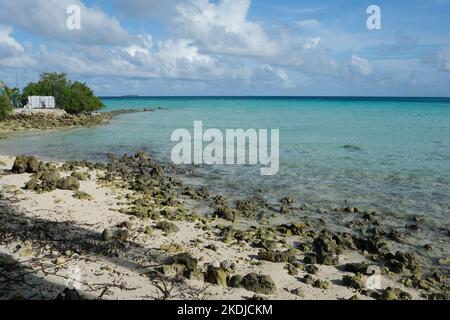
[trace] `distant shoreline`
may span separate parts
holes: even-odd
[[[124,114],[147,112],[151,112],[156,109],[145,108],[143,109],[123,109],[111,111],[75,114],[75,115],[66,113],[60,114],[36,113],[31,114],[21,113],[17,113],[10,115],[4,121],[0,121],[0,133],[4,134],[23,131],[34,130],[51,130],[56,129],[79,128],[85,127],[90,128],[108,124],[115,117]]]

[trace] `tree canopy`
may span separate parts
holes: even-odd
[[[24,88],[22,96],[23,103],[26,103],[29,96],[51,96],[55,97],[56,106],[70,113],[74,113],[89,112],[101,109],[104,106],[102,102],[86,84],[75,80],[75,82],[68,80],[65,73],[42,73],[38,82],[31,82]]]

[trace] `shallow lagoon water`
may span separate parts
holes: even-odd
[[[164,109],[149,113],[126,114],[115,118],[113,124],[93,129],[78,129],[16,135],[9,139],[0,140],[0,154],[36,154],[48,159],[58,160],[75,159],[104,160],[106,153],[122,154],[145,150],[161,161],[170,161],[170,152],[174,144],[170,140],[172,131],[178,128],[186,128],[193,132],[193,121],[203,121],[204,130],[211,128],[225,129],[230,128],[280,129],[280,170],[277,176],[260,176],[258,166],[204,166],[195,169],[199,181],[205,181],[212,191],[233,197],[251,196],[256,191],[270,201],[275,201],[287,195],[293,196],[296,200],[327,208],[348,204],[384,213],[386,222],[392,220],[393,227],[404,228],[404,223],[414,216],[424,216],[428,227],[415,235],[415,246],[433,242],[437,248],[436,256],[449,256],[449,242],[446,230],[450,225],[450,99],[328,98],[323,99],[315,98],[105,98],[106,110],[154,107]],[[321,215],[326,221],[328,215]]]

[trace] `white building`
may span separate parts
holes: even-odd
[[[55,99],[53,96],[29,96],[28,99],[28,103],[26,107],[25,105],[25,108],[30,109],[54,109],[56,108]]]

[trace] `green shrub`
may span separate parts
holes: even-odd
[[[55,97],[56,106],[70,113],[77,113],[94,111],[100,109],[104,106],[100,99],[94,95],[93,91],[84,83],[78,82],[73,82],[67,79],[66,74],[62,73],[45,73],[40,76],[40,80],[37,83],[31,82],[24,88],[22,96],[23,103],[26,103],[29,96],[51,96]]]
[[[1,96],[0,94],[0,121],[4,120],[7,116],[12,110],[12,107],[10,101],[7,96],[6,94],[2,94]]]
[[[103,104],[99,98],[95,96],[93,92],[85,83],[75,82],[69,86],[71,87],[66,88],[64,92],[64,108],[67,112],[72,113],[88,112],[98,110],[102,108]]]

